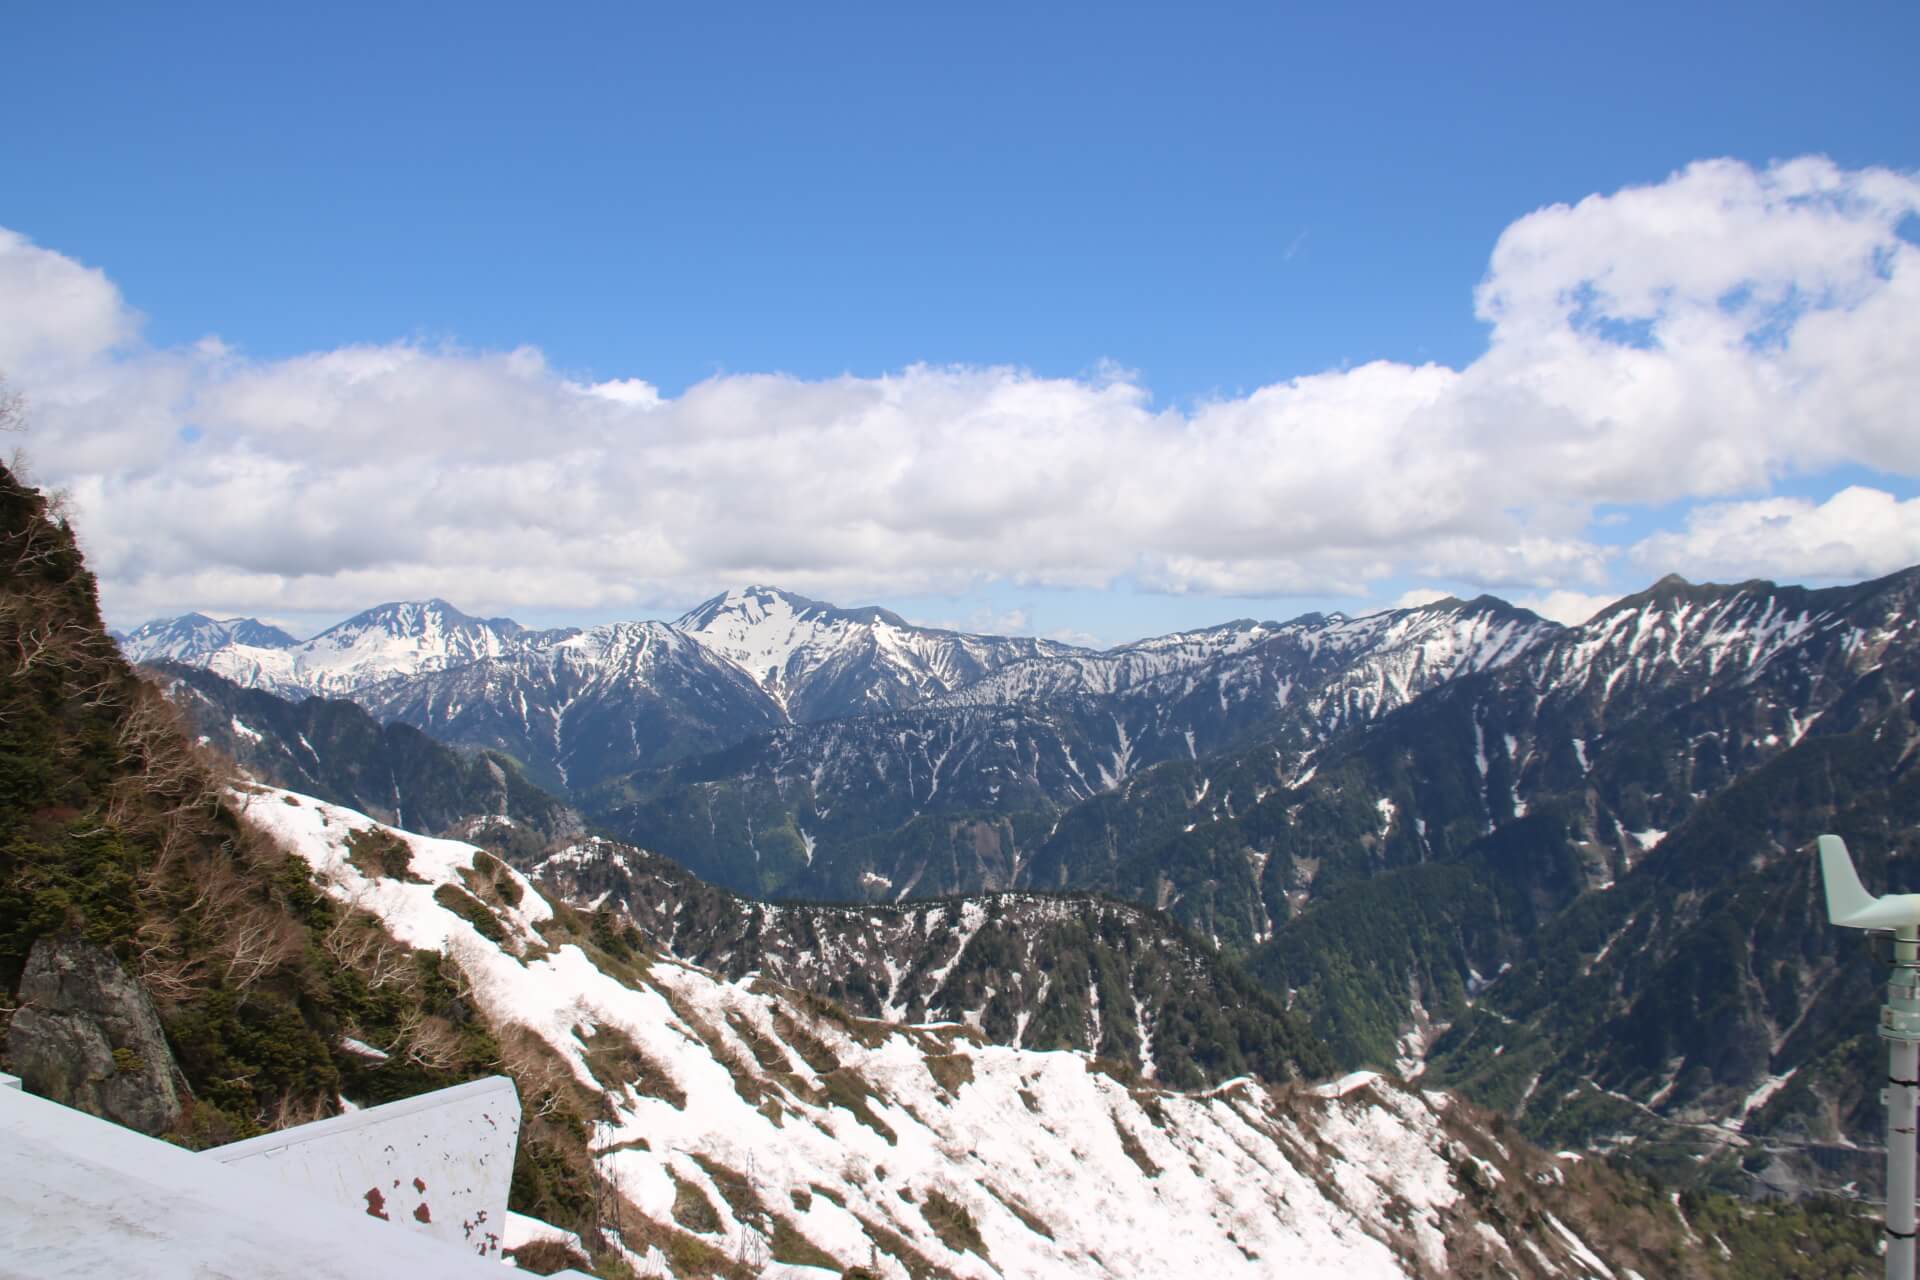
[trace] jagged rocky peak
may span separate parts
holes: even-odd
[[[423,640],[458,637],[514,637],[527,630],[510,618],[481,619],[467,614],[442,599],[431,598],[423,601],[403,601],[383,603],[361,612],[316,636],[312,644],[330,643],[334,647],[344,647],[363,635],[377,633],[397,638],[415,638]]]
[[[1612,616],[1652,610],[1672,611],[1690,605],[1698,606],[1742,596],[1759,597],[1773,594],[1783,590],[1773,582],[1755,579],[1736,584],[1696,583],[1676,573],[1668,573],[1640,591],[1622,597],[1596,614],[1588,625]],[[1800,589],[1785,588],[1792,592]]]
[[[916,705],[951,691],[1009,663],[1028,657],[1074,652],[1072,646],[1030,638],[977,635],[917,626],[886,609],[871,606],[846,609],[767,586],[753,586],[716,596],[677,620],[673,625],[744,670],[798,721]]]
[[[236,642],[209,654],[199,663],[240,684],[286,693],[350,694],[393,677],[410,677],[543,649],[577,633],[573,630],[533,631],[508,618],[483,619],[471,616],[438,598],[421,601],[391,602],[363,611],[305,642],[271,651]]]
[[[875,631],[908,632],[919,631],[893,612],[877,607],[846,609],[766,585],[755,585],[717,595],[676,620],[673,626],[739,665],[765,687],[776,693],[802,682],[820,662],[852,644],[871,640]]]
[[[1636,686],[1684,681],[1698,694],[1711,686],[1750,681],[1780,654],[1851,627],[1877,627],[1905,610],[1901,576],[1851,586],[1816,590],[1758,580],[1735,584],[1696,584],[1670,574],[1643,591],[1622,598],[1570,631],[1544,653],[1538,679],[1550,690],[1594,689],[1602,702],[1610,702]]]
[[[655,648],[668,653],[682,653],[700,646],[668,623],[650,620],[604,623],[572,634],[553,647],[556,654],[564,654],[576,660],[618,664],[654,655]]]
[[[1449,596],[1409,611],[1429,611],[1465,614],[1484,614],[1531,623],[1554,625],[1534,611],[1492,594],[1484,592],[1469,599]]]
[[[132,661],[145,662],[164,660],[194,662],[219,649],[237,644],[270,649],[286,648],[298,643],[295,637],[280,628],[253,618],[217,619],[195,612],[177,617],[150,621],[119,637],[123,651]]]
[[[269,648],[286,648],[298,643],[296,637],[283,629],[250,617],[227,620],[221,624],[226,627],[234,643]]]
[[[816,623],[833,619],[847,619],[865,623],[877,622],[904,629],[910,625],[897,614],[876,605],[847,609],[768,585],[757,584],[724,592],[704,602],[677,619],[673,625],[682,631],[702,635],[723,627],[778,625],[784,621]]]
[[[1489,593],[1482,593],[1470,598],[1447,596],[1420,604],[1388,609],[1351,618],[1343,614],[1311,615],[1292,621],[1289,626],[1317,623],[1324,628],[1349,628],[1380,624],[1388,620],[1430,625],[1452,625],[1465,624],[1489,626],[1510,625],[1550,633],[1565,630],[1564,625],[1545,618],[1532,610]]]

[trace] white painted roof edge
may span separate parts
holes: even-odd
[[[370,1127],[401,1116],[443,1107],[450,1103],[493,1094],[501,1094],[501,1106],[511,1108],[511,1128],[518,1130],[520,1109],[516,1086],[508,1076],[496,1075],[339,1116],[324,1119],[205,1150],[199,1154],[225,1163],[258,1155],[339,1133]]]
[[[39,1277],[87,1277],[115,1273],[161,1278],[247,1273],[257,1280],[361,1280],[370,1275],[404,1275],[413,1280],[499,1280],[500,1260],[483,1261],[443,1242],[304,1195],[273,1181],[20,1090],[0,1086],[0,1166],[9,1172],[0,1183],[0,1238],[8,1241],[8,1265],[24,1264]]]

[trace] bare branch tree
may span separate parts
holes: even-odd
[[[22,432],[26,430],[27,421],[25,397],[10,387],[4,374],[0,374],[0,432]]]

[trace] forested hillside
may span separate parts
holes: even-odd
[[[1130,904],[1082,895],[995,894],[893,905],[841,905],[750,902],[699,881],[665,858],[600,838],[558,848],[531,869],[543,884],[631,921],[659,948],[737,980],[759,974],[830,999],[858,1014],[891,1021],[964,1023],[991,1042],[1032,1049],[1083,1049],[1132,1077],[1190,1089],[1250,1073],[1272,1082],[1331,1073],[1334,1062],[1304,1022],[1227,958],[1167,918]]]
[[[293,702],[195,668],[160,664],[160,683],[206,741],[225,749],[257,780],[354,807],[392,823],[402,815],[429,832],[472,840],[557,888],[570,901],[596,904],[594,920],[604,939],[632,923],[653,947],[737,978],[760,972],[878,1019],[968,1021],[996,1044],[1088,1050],[1125,1069],[1187,1087],[1251,1072],[1273,1081],[1326,1073],[1332,1063],[1305,1024],[1212,947],[1162,915],[1119,901],[1076,895],[1001,894],[900,907],[760,903],[705,883],[670,858],[601,838],[576,838],[578,818],[520,776],[511,760],[491,752],[459,753],[398,722],[382,726],[354,703],[314,698]]]
[[[537,853],[553,840],[579,833],[581,821],[567,806],[529,781],[513,758],[490,750],[458,751],[401,722],[380,723],[355,702],[313,696],[291,699],[236,684],[206,669],[162,661],[151,667],[172,702],[182,710],[198,740],[239,764],[250,776],[363,811],[384,821],[431,834],[462,834],[500,852]]]

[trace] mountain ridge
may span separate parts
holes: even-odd
[[[116,638],[129,660],[137,663],[162,660],[189,661],[233,644],[266,649],[285,648],[299,643],[290,633],[254,618],[215,619],[196,612],[168,619],[150,621]]]
[[[1331,1275],[1506,1271],[1575,1275],[1601,1257],[1621,1275],[1851,1274],[1870,1257],[1869,1231],[1845,1213],[1742,1209],[1699,1197],[1677,1202],[1595,1160],[1551,1156],[1519,1140],[1503,1120],[1450,1097],[1364,1073],[1314,1086],[1234,1080],[1193,1092],[1125,1082],[1096,1057],[986,1045],[967,1026],[877,1024],[770,981],[725,982],[559,900],[471,844],[418,836],[309,797],[225,784],[218,763],[192,747],[153,688],[138,681],[101,630],[93,584],[69,532],[45,519],[45,504],[0,474],[0,652],[17,676],[0,687],[0,812],[14,836],[0,852],[0,967],[12,1005],[24,956],[88,945],[112,968],[115,950],[160,1007],[168,1049],[193,1090],[177,1136],[196,1147],[506,1069],[527,1101],[510,1204],[573,1232],[582,1268],[742,1278],[772,1264],[980,1279],[1007,1274],[1267,1274],[1299,1264]],[[163,1068],[160,1049],[148,1060],[113,1054],[99,1070],[131,1080]],[[35,1032],[13,1019],[4,1053]]]

